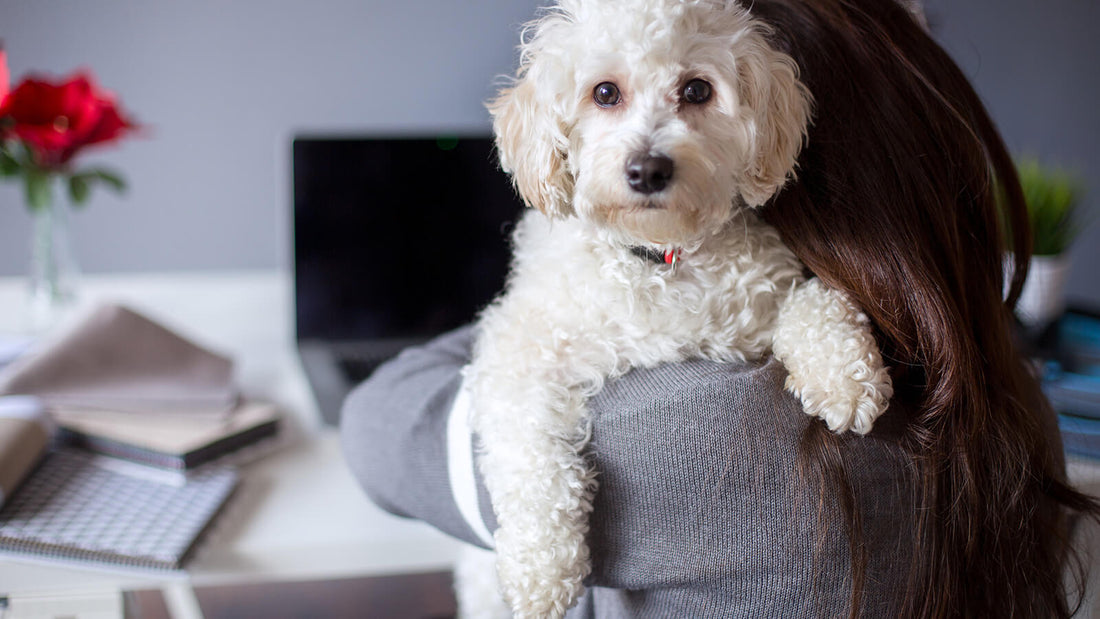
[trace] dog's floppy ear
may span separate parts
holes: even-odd
[[[574,213],[572,205],[573,177],[568,168],[565,153],[569,143],[562,126],[562,116],[556,109],[551,93],[541,92],[529,66],[522,70],[517,81],[512,87],[504,89],[489,106],[502,168],[512,175],[514,184],[526,204],[554,218],[566,217]]]
[[[806,133],[811,113],[811,95],[797,77],[797,67],[792,59],[764,42],[739,58],[738,75],[743,110],[747,106],[753,119],[750,155],[747,173],[741,188],[742,197],[749,206],[760,207],[781,188],[792,173]]]

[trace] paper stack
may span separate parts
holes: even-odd
[[[9,499],[0,508],[0,551],[171,569],[179,568],[201,534],[232,494],[239,477],[232,466],[204,463],[276,433],[281,417],[272,405],[243,400],[234,381],[232,360],[207,350],[131,310],[115,305],[100,307],[60,339],[39,344],[0,369],[0,497]]]

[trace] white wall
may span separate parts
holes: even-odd
[[[513,69],[519,25],[531,17],[540,0],[175,0],[0,0],[0,30],[15,78],[32,69],[60,73],[88,65],[149,128],[148,135],[93,157],[122,171],[133,186],[123,200],[102,192],[75,219],[76,248],[86,272],[273,267],[289,260],[289,138],[298,130],[337,132],[487,129],[489,121],[481,103],[492,94],[494,78]],[[1031,152],[1082,170],[1090,185],[1089,205],[1093,220],[1100,219],[1100,138],[1097,118],[1100,3],[1093,0],[927,0],[937,36],[974,80],[1014,152]],[[28,224],[17,187],[0,184],[0,275],[26,271]],[[1100,226],[1094,224],[1076,246],[1071,293],[1100,304]]]

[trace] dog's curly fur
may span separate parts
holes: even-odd
[[[490,105],[501,163],[531,207],[516,229],[514,264],[506,291],[481,317],[473,361],[465,373],[473,404],[471,424],[481,439],[479,463],[500,524],[494,539],[501,592],[518,617],[562,616],[581,594],[590,563],[584,536],[597,478],[582,454],[589,432],[586,401],[609,380],[632,369],[697,357],[733,362],[758,360],[771,349],[789,370],[788,389],[800,397],[807,413],[823,418],[832,430],[866,433],[893,393],[866,317],[841,294],[803,276],[803,266],[754,211],[776,194],[793,173],[812,107],[792,60],[769,46],[766,28],[736,2],[719,0],[562,0],[527,27],[517,79]],[[628,179],[629,162],[640,157],[666,157],[674,167],[659,186],[640,189]],[[676,252],[680,263],[666,266],[637,256],[637,247]],[[593,92],[602,84],[613,84],[613,95],[597,102]]]

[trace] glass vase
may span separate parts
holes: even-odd
[[[28,316],[29,328],[35,332],[47,331],[63,319],[76,306],[79,271],[71,243],[70,220],[70,209],[68,205],[57,200],[50,200],[45,204],[31,209],[32,226],[31,255],[28,289]]]

